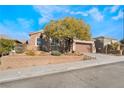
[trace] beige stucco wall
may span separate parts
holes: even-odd
[[[37,43],[37,38],[39,38],[41,34],[42,33],[35,33],[30,35],[29,43],[27,49],[32,50],[37,50],[37,46],[38,48]]]
[[[86,41],[78,40],[74,40],[73,45],[73,51],[84,52],[93,52],[94,51],[93,47],[94,43],[93,41]],[[41,35],[41,32],[37,33],[30,34],[30,36],[29,43],[27,47],[28,50],[37,50],[37,46],[38,48],[37,43],[37,37],[38,39]]]

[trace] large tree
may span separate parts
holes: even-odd
[[[66,17],[66,18],[55,21],[53,20],[49,22],[51,23],[48,23],[44,29],[44,33],[45,33],[48,39],[50,39],[50,38],[59,40],[61,45],[61,49],[63,50],[65,50],[61,52],[63,52],[66,50],[70,51],[71,46],[72,48],[73,39],[88,40],[90,40],[91,39],[90,26],[83,21],[84,20],[74,18],[72,17]],[[65,49],[64,47],[65,41],[68,41],[68,47]]]

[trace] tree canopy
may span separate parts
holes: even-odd
[[[57,21],[52,20],[51,22],[50,20],[50,24],[49,22],[44,29],[44,32],[48,38],[51,38],[64,39],[68,38],[73,39],[89,40],[91,39],[90,26],[83,21],[84,20],[74,18],[72,17],[65,17],[67,18],[57,20]]]
[[[11,50],[14,46],[14,41],[13,40],[5,39],[0,39],[0,54],[2,54],[2,53],[11,51]]]
[[[91,39],[90,26],[83,21],[84,20],[74,18],[72,17],[65,17],[65,18],[57,20],[52,20],[45,26],[44,31],[45,34],[49,41],[50,37],[54,42],[54,40],[58,40],[58,44],[57,44],[59,48],[58,48],[62,53],[71,51],[73,52],[72,48],[73,40],[76,39],[85,40],[89,40]],[[53,50],[51,49],[49,48],[49,50]],[[55,46],[56,48],[56,45]]]

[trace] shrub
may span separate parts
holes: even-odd
[[[60,56],[62,54],[58,51],[53,51],[52,50],[51,55],[56,56]]]
[[[35,52],[32,50],[27,50],[26,55],[31,56],[35,56]]]
[[[85,55],[84,56],[83,60],[87,60],[96,59],[96,57],[93,57]]]
[[[79,52],[71,52],[73,53],[68,53],[65,55],[72,56],[83,56],[83,54]]]
[[[13,40],[5,39],[1,38],[3,39],[0,39],[0,55],[4,54],[4,55],[9,53],[14,47],[14,41]]]

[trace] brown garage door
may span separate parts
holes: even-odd
[[[92,50],[92,45],[91,44],[83,43],[76,43],[76,51],[82,53],[83,52],[90,53]]]

